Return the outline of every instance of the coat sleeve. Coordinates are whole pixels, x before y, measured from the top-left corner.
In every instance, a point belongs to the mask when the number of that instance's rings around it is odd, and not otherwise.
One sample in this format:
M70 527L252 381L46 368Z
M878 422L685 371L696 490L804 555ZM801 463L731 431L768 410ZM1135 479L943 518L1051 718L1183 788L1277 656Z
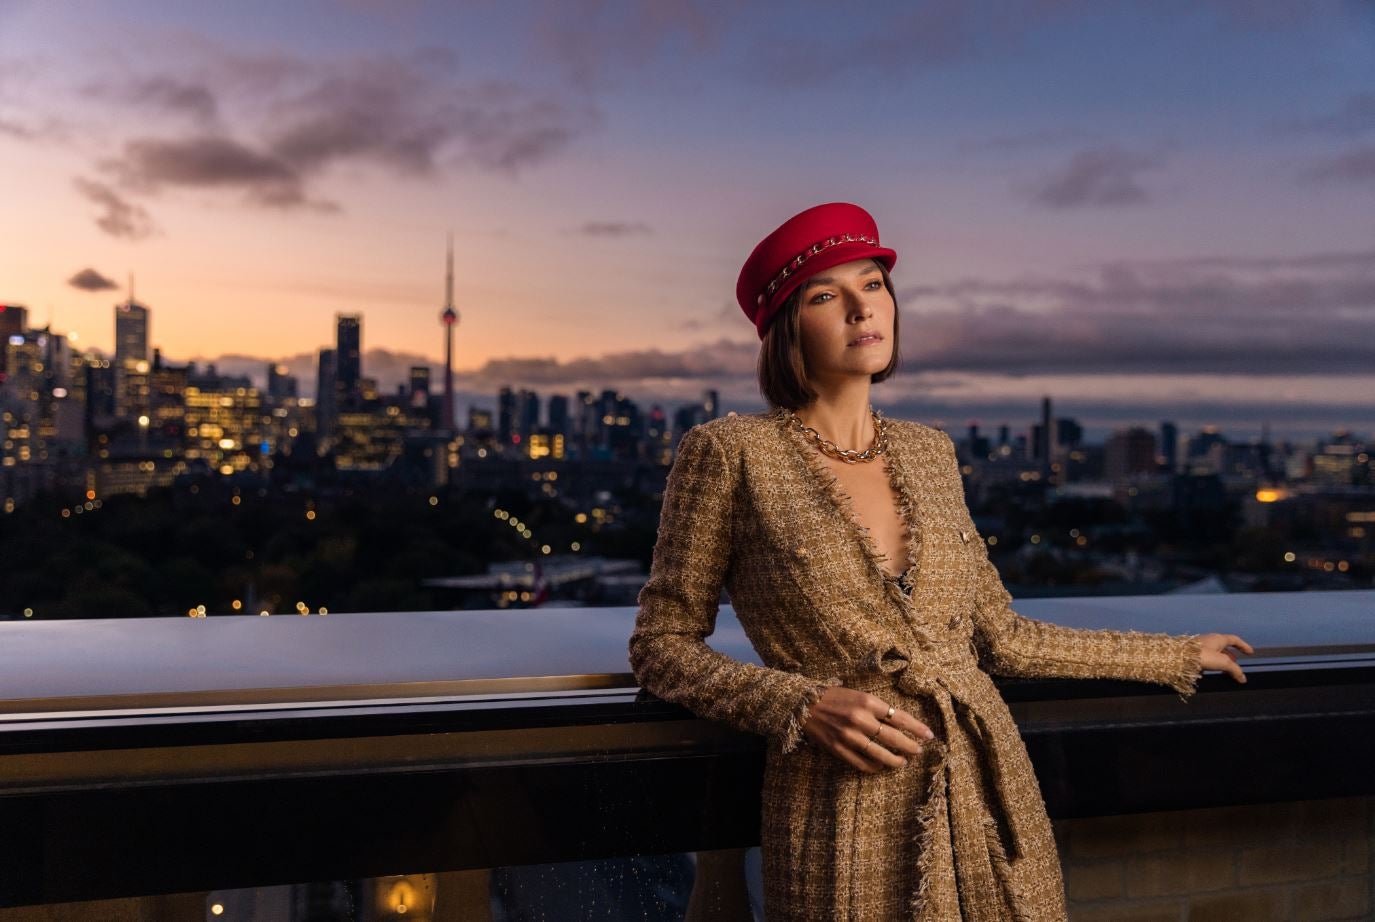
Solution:
M729 459L711 432L699 424L682 437L667 481L649 578L637 597L638 611L629 644L630 665L640 686L662 699L682 705L700 717L720 720L738 729L776 738L786 753L805 739L801 731L810 707L829 684L795 673L745 662L711 649L703 640L714 631L720 595L731 556L731 518L739 475L737 463Z
M975 550L978 571L974 615L976 644L990 674L1029 677L1126 679L1171 686L1185 702L1194 694L1201 671L1201 646L1197 635L1176 635L1128 630L1070 628L1021 616L1011 608L1012 598L988 556L986 544L969 518L968 525L975 539L969 543ZM947 433L941 433L947 473L958 481L961 475L953 442Z

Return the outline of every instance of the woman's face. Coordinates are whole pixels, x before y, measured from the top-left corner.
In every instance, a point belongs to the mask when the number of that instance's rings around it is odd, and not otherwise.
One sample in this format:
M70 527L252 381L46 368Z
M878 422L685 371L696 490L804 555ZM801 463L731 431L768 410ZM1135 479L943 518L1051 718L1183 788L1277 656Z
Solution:
M798 306L802 349L808 375L815 380L835 382L848 376L868 376L883 370L891 360L895 304L885 285L880 267L872 258L848 262L820 272L805 281ZM877 334L880 338L859 339L864 334Z

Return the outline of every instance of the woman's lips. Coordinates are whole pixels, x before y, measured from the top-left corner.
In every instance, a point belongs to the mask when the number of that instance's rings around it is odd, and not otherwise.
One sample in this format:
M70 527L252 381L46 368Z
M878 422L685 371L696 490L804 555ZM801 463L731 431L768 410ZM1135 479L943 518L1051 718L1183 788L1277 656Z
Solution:
M860 347L877 344L883 341L881 336L873 335L861 339L851 344L854 347Z

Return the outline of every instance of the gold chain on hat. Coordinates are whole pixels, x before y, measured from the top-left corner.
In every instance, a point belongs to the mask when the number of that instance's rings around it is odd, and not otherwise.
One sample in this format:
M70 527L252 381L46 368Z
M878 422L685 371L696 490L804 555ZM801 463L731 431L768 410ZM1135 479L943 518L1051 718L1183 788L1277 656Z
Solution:
M888 421L882 417L881 411L875 410L870 404L869 408L874 425L875 437L873 444L862 451L838 448L834 442L824 438L813 428L804 424L794 411L788 409L787 413L790 424L801 432L819 448L823 453L851 464L872 461L883 454L888 444L887 433Z

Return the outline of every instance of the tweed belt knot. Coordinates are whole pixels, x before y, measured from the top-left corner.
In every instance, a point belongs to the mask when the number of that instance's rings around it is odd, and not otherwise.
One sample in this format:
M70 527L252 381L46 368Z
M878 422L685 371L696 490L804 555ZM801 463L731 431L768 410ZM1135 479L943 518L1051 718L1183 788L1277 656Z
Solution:
M878 655L879 668L892 676L897 688L910 695L927 697L935 703L948 729L955 726L957 707L966 714L978 737L981 750L987 757L995 779L1000 783L1003 773L999 763L1000 755L982 709L987 706L986 696L975 694L971 675L980 671L973 647L963 639L923 646L915 659L901 643L894 643ZM1005 803L1002 783L988 785L992 798L990 807L998 812L1012 840L1001 844L1008 857L1024 854L1028 831L1023 829L1019 814ZM951 785L975 784L977 779L956 777L967 768L961 763L947 760L946 741L936 739L922 745L939 747L942 764L938 770L948 767L952 772Z

